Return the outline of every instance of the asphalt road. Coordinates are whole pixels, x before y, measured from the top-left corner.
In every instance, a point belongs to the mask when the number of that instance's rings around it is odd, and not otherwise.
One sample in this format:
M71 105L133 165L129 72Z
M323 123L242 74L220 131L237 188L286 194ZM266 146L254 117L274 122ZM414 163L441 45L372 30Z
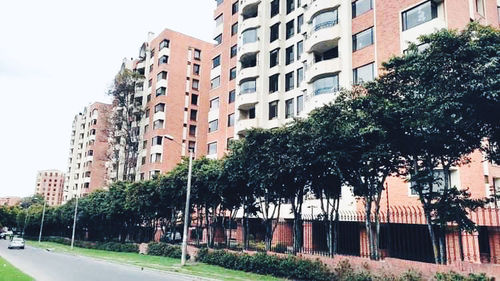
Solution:
M11 250L7 249L8 241L4 240L0 240L0 255L22 271L33 277L38 281L160 281L181 280L179 281L194 280L201 280L200 278L172 273L143 269L135 266L118 264L87 257L51 252L44 249L36 248L28 246L23 250Z

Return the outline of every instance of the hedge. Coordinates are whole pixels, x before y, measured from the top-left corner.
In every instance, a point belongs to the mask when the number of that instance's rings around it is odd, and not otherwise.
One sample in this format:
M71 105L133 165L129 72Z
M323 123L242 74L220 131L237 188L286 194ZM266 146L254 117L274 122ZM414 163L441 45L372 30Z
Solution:
M133 243L105 242L95 242L75 240L74 242L74 246L82 248L102 250L108 251L121 252L128 252L137 253L139 252L139 248L137 244ZM42 241L52 242L67 245L71 245L71 241L69 238L59 237L42 237Z
M177 258L177 259L181 258L182 252L182 250L180 246L176 246L161 242L152 242L148 244L148 255L159 256L161 256L173 258ZM187 255L187 259L189 259L189 255Z
M292 256L280 257L263 253L258 253L254 255L229 253L223 250L209 251L205 248L198 250L197 260L204 263L215 265L230 269L269 275L291 279L325 281L334 280L334 274L322 263L318 261L313 261L302 259Z

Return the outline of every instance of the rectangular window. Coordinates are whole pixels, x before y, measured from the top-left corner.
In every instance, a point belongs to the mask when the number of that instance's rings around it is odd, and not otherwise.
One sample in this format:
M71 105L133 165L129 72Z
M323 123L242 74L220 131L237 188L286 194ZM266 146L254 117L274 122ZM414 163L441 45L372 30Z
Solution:
M216 2L217 6L218 6L223 3L224 0L216 0Z
M235 90L231 90L229 93L228 98L228 102L229 104L234 102L235 100Z
M165 71L160 71L162 72L158 73L157 77L157 81L164 80L168 79L167 78L167 72Z
M206 150L208 150L207 154L209 155L213 155L217 154L217 142L213 142L208 144L208 149Z
M209 127L208 131L209 133L214 132L218 130L218 119L214 120L210 122L209 123Z
M289 91L293 89L294 87L294 73L293 71L288 73L285 76L285 91Z
M164 103L160 103L156 105L155 104L155 109L154 107L155 113L160 112L164 112L165 110L165 105Z
M279 48L275 49L270 52L270 68L271 68L279 64Z
M300 85L302 82L304 78L304 73L303 68L299 68L298 70L297 68L297 87L300 87Z
M474 1L476 2L476 12L483 16L484 16L484 0L478 0Z
M286 62L285 60L286 65L288 65L294 62L294 47L293 45L287 48L286 49Z
M294 100L293 98L285 101L285 118L290 118L294 117Z
M274 42L275 40L279 39L279 27L280 23L277 23L270 27L270 42Z
M278 117L278 101L274 101L269 103L269 120L270 120L274 119Z
M193 64L193 74L198 75L200 74L200 65L198 64Z
M232 13L233 15L237 13L239 9L239 1L237 1L233 3L232 6Z
M357 85L360 84L371 81L374 79L374 63L372 63L353 69L353 83Z
M300 34L302 31L302 27L304 22L304 18L303 14L297 17L297 34Z
M373 44L373 27L370 27L370 28L360 32L352 36L353 44L353 51L356 51Z
M234 80L236 77L236 67L235 67L231 69L230 70L229 80Z
M294 26L294 21L293 19L287 23L286 24L286 39L287 39L291 38L294 34L295 29Z
M191 109L190 114L190 120L192 121L196 121L197 119L197 110L193 109Z
M156 136L152 138L152 146L158 145L162 145L163 137L161 136Z
M192 94L191 97L191 104L193 105L197 105L198 103L198 95L194 94Z
M161 161L161 153L153 153L155 154L151 154L150 159L150 163L160 163Z
M274 92L278 91L279 85L279 73L277 74L275 74L269 77L269 93L274 93Z
M163 49L164 48L169 48L169 42L170 44L169 40L165 39L164 40L160 42L159 46L159 50Z
M424 23L429 21L437 17L437 5L432 1L427 1L417 6L403 12L402 15L402 30L404 31Z
M194 50L194 59L199 60L201 59L201 50L195 49Z
M210 110L215 110L219 108L219 98L217 97L209 101Z
M214 40L216 43L216 45L220 45L222 42L222 34L220 34L214 38Z
M373 9L373 5L372 0L358 0L354 2L352 2L352 18L355 18L364 13L369 11Z
M215 68L219 66L221 62L220 59L220 55L218 55L218 56L212 59L212 68Z
M199 80L195 79L193 79L192 82L192 89L197 90L199 89Z
M278 14L279 14L280 10L280 4L279 0L273 0L270 5L271 7L271 11L270 16L271 18Z
M188 144L188 149L191 151L195 151L196 146L196 142L194 141L189 141Z
M230 53L230 57L232 58L236 56L237 54L237 45L233 45L231 48Z
M148 87L151 87L153 82L153 81L154 80L150 79L148 81Z
M288 14L295 10L295 5L294 0L286 0L286 13Z
M228 125L226 126L230 127L233 127L235 122L234 112L233 114L229 114L228 117Z
M303 41L299 41L298 43L297 41L297 60L300 60L300 58L303 52Z
M216 26L218 26L223 23L223 14L220 14L215 20Z
M231 34L232 36L238 33L238 22L234 23L231 27Z
M157 96L162 96L166 95L166 87L161 87L157 89L156 92L156 96L159 97Z
M220 85L220 76L219 76L215 77L215 78L211 80L211 89L214 89L219 87Z
M297 115L299 115L303 110L304 104L304 100L303 95L299 95L301 96L297 96Z
M168 64L168 59L169 57L165 55L161 57L160 57L158 65L159 63L159 65L164 64Z
M196 125L190 125L189 128L189 135L192 136L196 136Z
M153 129L163 129L164 125L164 120L160 119L153 122Z

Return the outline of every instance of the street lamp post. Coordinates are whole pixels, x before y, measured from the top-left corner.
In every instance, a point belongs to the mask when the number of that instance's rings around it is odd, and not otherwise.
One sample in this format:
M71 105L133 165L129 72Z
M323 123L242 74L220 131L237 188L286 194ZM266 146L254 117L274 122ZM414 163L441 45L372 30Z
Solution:
M189 154L188 177L187 182L186 201L184 215L183 238L182 245L181 266L184 266L186 262L187 248L188 225L189 224L190 214L189 209L190 211L190 200L191 186L192 170L192 166L193 150L189 148ZM170 140L175 142L174 138L173 137L169 135L165 135L164 138L166 138Z
M71 249L73 249L74 245L75 234L76 222L77 217L78 203L79 197L77 193L76 198L76 200L74 212L74 217L72 233L71 245Z
M38 243L42 242L41 241L42 234L44 222L44 218L46 206L46 200L44 200L44 202L42 216L40 229ZM23 234L24 236L24 233Z

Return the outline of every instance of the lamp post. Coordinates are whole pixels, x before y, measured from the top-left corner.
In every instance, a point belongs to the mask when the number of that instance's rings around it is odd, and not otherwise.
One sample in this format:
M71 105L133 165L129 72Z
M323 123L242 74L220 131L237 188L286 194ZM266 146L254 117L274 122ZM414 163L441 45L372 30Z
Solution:
M44 202L42 216L40 228L38 243L41 243L42 232L43 230L44 218L46 206L46 200L44 200ZM24 236L24 233L23 234Z
M187 182L186 201L184 215L183 238L182 245L181 266L184 266L186 262L187 248L187 243L188 227L190 215L189 211L190 209L190 200L191 186L192 170L192 166L193 150L189 148L189 154L188 177ZM169 135L164 135L164 138L168 139L175 142L173 136ZM180 145L177 141L176 143Z
M74 212L74 217L72 233L71 246L71 250L73 250L74 244L75 235L76 221L77 217L78 203L79 198L78 194L78 190L77 188L76 200Z

